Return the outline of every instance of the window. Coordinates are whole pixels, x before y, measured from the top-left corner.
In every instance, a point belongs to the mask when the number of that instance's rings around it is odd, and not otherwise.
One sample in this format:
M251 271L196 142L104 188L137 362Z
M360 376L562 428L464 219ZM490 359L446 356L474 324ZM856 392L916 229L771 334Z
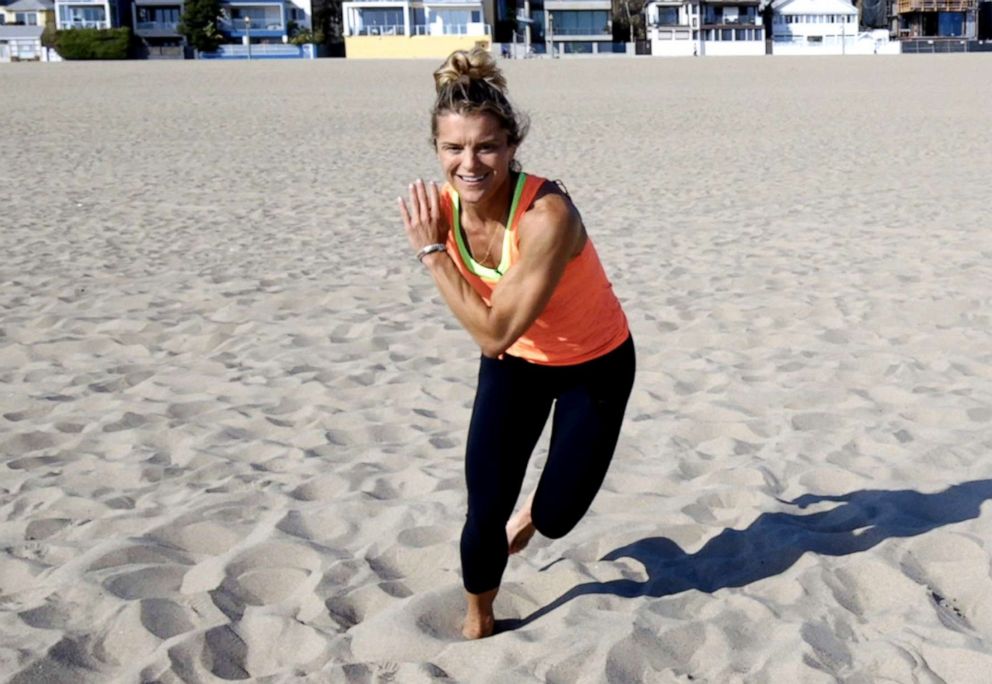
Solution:
M103 24L106 20L106 15L103 7L72 7L64 5L58 5L59 15L59 19L63 26L84 27L91 27L96 28Z
M593 51L593 42L570 41L568 42L561 43L562 51L567 54L591 54Z
M743 41L748 40L748 36L745 34L750 33L743 29L736 29L735 32L735 40L739 41Z
M956 12L938 12L938 35L943 37L954 36L962 36L964 27L964 13Z
M609 11L591 10L556 10L551 12L551 30L554 36L582 35L598 35L610 33L610 26Z
M34 12L17 12L15 15L15 23L24 25L33 26L37 26L37 14Z
M733 29L721 29L721 41L733 41Z
M679 24L679 12L677 7L658 7L658 24L668 26Z
M399 33L403 32L404 19L402 10L371 8L363 8L360 13L361 21L361 26L360 33L375 35L382 35L384 30L389 31L394 31L399 27Z

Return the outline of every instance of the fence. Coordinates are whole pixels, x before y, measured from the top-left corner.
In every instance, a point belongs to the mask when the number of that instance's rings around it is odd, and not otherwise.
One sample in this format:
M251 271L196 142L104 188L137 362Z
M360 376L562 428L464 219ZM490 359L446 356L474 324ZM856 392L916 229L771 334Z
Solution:
M251 46L243 45L222 45L216 52L210 53L202 52L198 53L198 58L204 59L314 59L315 51L313 44L299 46L288 44L252 44Z
M420 36L459 35L490 35L490 25L481 23L461 24L410 24L411 35ZM350 35L359 36L406 36L406 27L402 24L392 24L390 25L370 25L351 29Z

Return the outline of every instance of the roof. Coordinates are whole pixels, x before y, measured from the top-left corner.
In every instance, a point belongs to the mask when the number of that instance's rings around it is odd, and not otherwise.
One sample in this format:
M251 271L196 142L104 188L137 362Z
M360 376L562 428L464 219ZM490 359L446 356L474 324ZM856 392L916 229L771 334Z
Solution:
M772 3L773 13L787 15L827 15L834 14L857 15L858 11L848 0L774 0Z
M7 11L50 11L54 10L54 2L51 0L17 0L4 7Z
M4 25L0 25L0 40L40 38L45 27L39 26Z

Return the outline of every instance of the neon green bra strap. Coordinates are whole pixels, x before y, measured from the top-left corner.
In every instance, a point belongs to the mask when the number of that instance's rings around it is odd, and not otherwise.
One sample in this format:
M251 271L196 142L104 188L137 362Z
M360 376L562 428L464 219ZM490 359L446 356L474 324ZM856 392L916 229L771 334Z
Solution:
M520 172L515 188L504 232L500 264L495 268L490 268L479 263L473 258L467 246L460 222L460 201L457 192L452 192L452 203L453 227L457 245L463 262L471 273L479 277L491 280L499 280L509 267L512 235L511 226L515 217L519 200L525 185L526 174Z

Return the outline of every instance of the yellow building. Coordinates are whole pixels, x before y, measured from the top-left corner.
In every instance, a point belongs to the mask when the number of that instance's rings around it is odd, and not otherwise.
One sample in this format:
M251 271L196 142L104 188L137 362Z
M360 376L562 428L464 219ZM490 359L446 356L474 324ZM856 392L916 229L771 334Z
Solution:
M55 25L55 19L54 4L53 0L18 0L6 6L0 6L0 15L3 19L0 24L6 25L39 26L43 28L48 25Z
M42 46L41 37L46 26L55 24L54 3L50 0L18 0L6 6L0 6L0 62L46 60L49 52Z
M485 13L482 0L354 0L342 4L346 58L444 58L456 49L471 49L477 45L491 50L492 40L491 26L485 22Z

